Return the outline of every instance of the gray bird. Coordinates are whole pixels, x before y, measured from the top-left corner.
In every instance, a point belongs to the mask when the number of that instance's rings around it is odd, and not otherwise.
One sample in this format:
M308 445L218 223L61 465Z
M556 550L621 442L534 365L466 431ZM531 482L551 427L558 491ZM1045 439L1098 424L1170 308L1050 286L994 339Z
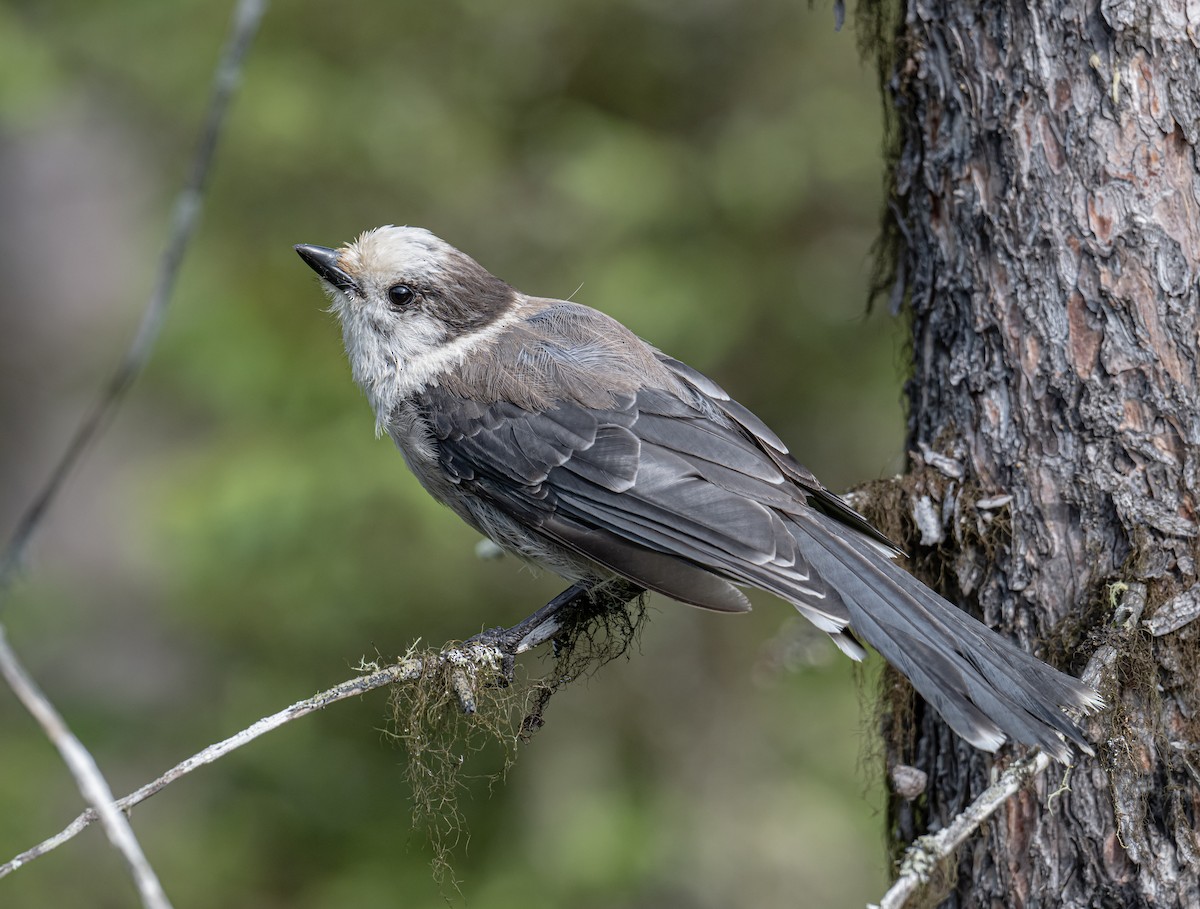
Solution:
M751 608L740 587L760 588L789 601L854 660L865 656L860 637L900 670L958 734L978 748L993 751L1009 737L1069 761L1066 739L1091 754L1082 732L1061 708L1090 711L1103 705L1097 692L1026 653L945 600L892 562L900 550L793 458L777 435L709 378L647 344L618 321L578 303L527 296L495 277L468 256L421 228L386 226L363 234L340 250L301 244L294 249L320 277L341 323L352 374L374 408L378 430L388 432L424 489L504 549L549 568L575 584L592 584L618 577L685 603L727 613Z

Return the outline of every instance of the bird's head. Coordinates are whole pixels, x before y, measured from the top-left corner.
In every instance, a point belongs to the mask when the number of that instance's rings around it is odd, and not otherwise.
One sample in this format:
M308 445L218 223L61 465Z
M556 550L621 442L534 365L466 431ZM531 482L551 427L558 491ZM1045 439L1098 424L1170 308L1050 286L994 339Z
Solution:
M381 422L386 422L391 405L427 384L470 354L471 348L505 322L520 304L521 296L474 260L422 228L386 226L362 234L356 241L339 249L298 244L295 251L318 274L342 325L345 345L355 379L366 392Z

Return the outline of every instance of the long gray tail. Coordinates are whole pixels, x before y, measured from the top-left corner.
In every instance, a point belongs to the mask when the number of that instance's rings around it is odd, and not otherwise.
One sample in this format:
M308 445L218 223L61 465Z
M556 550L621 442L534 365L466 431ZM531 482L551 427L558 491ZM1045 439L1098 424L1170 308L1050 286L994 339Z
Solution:
M850 628L903 673L957 734L980 749L993 751L1008 738L1041 748L1061 762L1068 762L1071 755L1064 738L1089 754L1093 753L1078 725L1062 711L1064 707L1088 713L1104 705L1096 691L1033 657L951 604L898 566L858 532L820 513L812 512L794 518L794 534L804 555L828 588L838 591L850 614Z

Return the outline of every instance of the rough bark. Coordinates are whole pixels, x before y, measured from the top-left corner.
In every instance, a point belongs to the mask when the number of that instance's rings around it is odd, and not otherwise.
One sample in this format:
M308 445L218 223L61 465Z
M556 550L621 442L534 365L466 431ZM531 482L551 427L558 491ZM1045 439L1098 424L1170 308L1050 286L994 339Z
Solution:
M1053 771L1015 799L964 849L931 901L950 906L1200 906L1200 671L1195 500L1200 454L1198 367L1200 348L1200 3L1195 0L975 3L902 0L901 8L871 8L886 108L890 107L893 162L887 231L895 301L904 302L913 323L910 447L952 456L964 471L916 470L912 499L937 506L946 537L932 546L913 544L917 565L953 599L1044 658L1077 673L1103 642L1116 648L1106 696L1113 707L1093 723L1098 756L1083 760L1069 776L1070 790L1047 802L1063 779ZM994 760L957 740L924 705L914 704L909 725L903 697L891 697L885 724L888 765L925 770L929 782L916 798L890 797L893 846L943 825L987 785ZM1110 630L1121 582L1146 585L1144 620L1125 634ZM1007 511L981 513L974 502L1011 494Z

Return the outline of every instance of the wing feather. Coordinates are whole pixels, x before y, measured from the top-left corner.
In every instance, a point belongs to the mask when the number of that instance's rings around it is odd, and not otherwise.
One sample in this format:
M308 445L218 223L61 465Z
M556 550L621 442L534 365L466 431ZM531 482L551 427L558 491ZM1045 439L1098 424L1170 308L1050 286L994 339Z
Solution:
M442 468L459 482L468 482L507 513L537 527L546 536L636 582L686 602L699 600L695 592L672 586L661 568L670 562L731 582L757 586L793 600L807 617L832 635L844 628L850 616L842 602L815 579L781 513L800 512L805 499L760 447L732 422L714 422L713 413L653 388L621 399L609 410L563 402L544 412L526 411L501 401L482 412L459 408L446 391L428 392ZM638 547L653 551L664 560L652 579Z
M683 602L724 611L744 611L750 607L737 585L754 586L786 598L855 659L864 653L851 628L901 670L956 731L978 747L993 750L1008 736L1043 747L1062 760L1068 755L1062 736L1088 748L1080 730L1059 707L1094 708L1100 702L1093 691L1032 657L962 612L890 561L897 548L795 460L775 434L711 380L676 360L655 354L676 387L642 387L630 392L586 386L578 375L546 406L521 406L504 399L483 404L436 385L422 391L422 400L443 476L485 500L518 526L611 572ZM621 388L637 387L623 376Z

